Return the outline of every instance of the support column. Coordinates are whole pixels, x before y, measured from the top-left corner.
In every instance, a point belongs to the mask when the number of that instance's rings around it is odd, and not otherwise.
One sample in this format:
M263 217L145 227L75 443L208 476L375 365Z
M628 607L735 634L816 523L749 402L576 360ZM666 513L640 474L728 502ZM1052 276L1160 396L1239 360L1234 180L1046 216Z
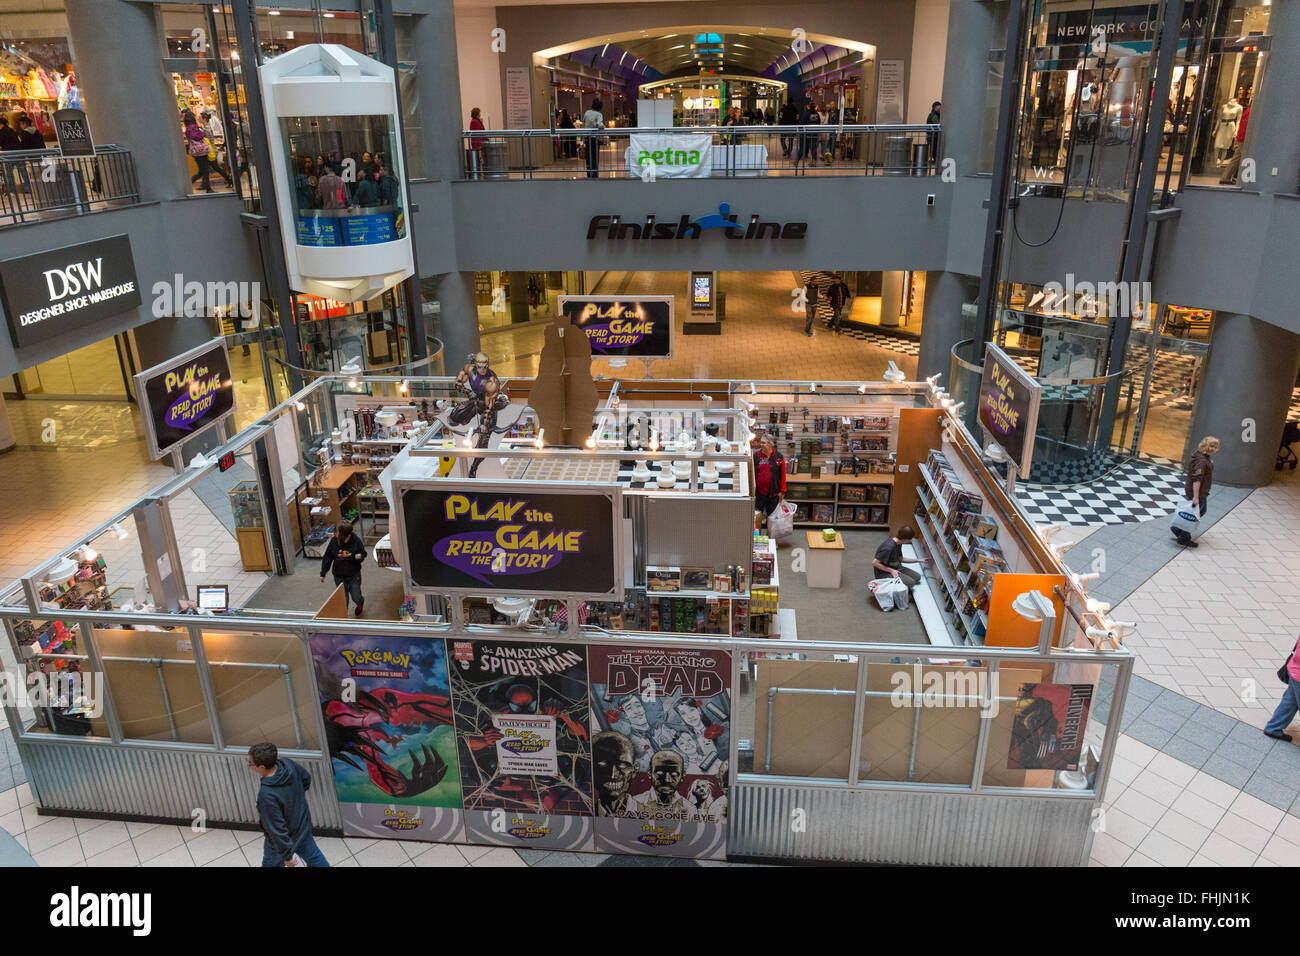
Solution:
M968 326L973 324L962 315L962 308L968 297L968 280L962 275L945 271L931 271L926 273L926 282L917 377L922 379L939 372L944 373L939 385L947 388L951 384L947 380L951 364L951 349L957 342L971 335Z
M1274 464L1300 363L1300 336L1247 315L1216 313L1209 355L1203 376L1191 437L1192 448L1207 434L1220 438L1221 448L1215 459L1215 482L1252 487L1268 484L1275 474Z
M508 272L510 294L509 301L510 320L512 324L528 322L530 318L527 283L528 279L528 272Z
M432 179L450 180L461 178L461 102L453 0L428 0L429 12L416 18L413 34L414 46L419 52L417 78L427 176Z
M131 151L135 157L141 200L146 202L170 199L189 194L189 172L181 138L175 90L161 67L161 39L156 19L159 6L118 0L66 0L65 6L78 83L94 137L97 143L115 143Z
M475 293L474 272L450 272L439 277L437 285L437 296L440 306L439 336L444 343L444 366L447 374L455 374L465 363L467 355L477 352L480 348L480 342Z
M977 172L987 93L988 50L1005 45L1001 38L995 39L994 5L983 0L950 0L942 99L943 139L938 160L949 157L955 160L957 176L971 175ZM991 121L997 123L995 112Z
M1296 192L1300 176L1300 126L1296 122L1295 94L1300 88L1300 1L1287 0L1271 5L1269 32L1273 37L1273 48L1267 59L1267 69L1260 92L1251 109L1243 155L1256 160L1256 182L1245 186L1267 194Z
M902 303L903 273L899 271L883 271L880 298L881 302L880 311L880 323L882 327L897 328L900 323L899 316Z
M0 454L12 451L16 446L16 441L3 396L0 396Z

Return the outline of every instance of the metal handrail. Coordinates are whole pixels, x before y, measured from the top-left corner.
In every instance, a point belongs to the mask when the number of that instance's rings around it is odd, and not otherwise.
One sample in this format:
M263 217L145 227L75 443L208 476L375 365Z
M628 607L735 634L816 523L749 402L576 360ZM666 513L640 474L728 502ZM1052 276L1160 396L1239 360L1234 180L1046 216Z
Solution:
M113 144L95 146L94 156L63 157L58 149L4 151L0 156L0 186L4 187L0 200L0 227L20 225L33 218L44 220L70 215L79 215L107 206L139 204L140 200L138 180L132 152Z

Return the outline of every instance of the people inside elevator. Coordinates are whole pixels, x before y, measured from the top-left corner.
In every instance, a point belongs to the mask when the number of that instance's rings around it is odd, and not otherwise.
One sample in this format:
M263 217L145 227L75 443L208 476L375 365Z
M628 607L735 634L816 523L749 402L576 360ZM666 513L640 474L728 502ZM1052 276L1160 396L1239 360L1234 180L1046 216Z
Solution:
M786 489L786 476L784 459L778 455L772 437L763 435L754 454L755 492L755 508L766 520L784 500Z
M359 180L352 201L352 205L358 207L372 207L380 204L380 194L375 172L373 167L367 167L367 171L359 176Z
M599 178L599 155L603 137L596 135L589 135L586 140L586 158L587 178ZM583 129L594 130L604 129L606 124L602 112L602 101L598 98L593 100L591 106L583 116Z
M842 334L841 325L842 314L846 307L851 296L850 288L838 275L827 289L828 299L833 312L832 327L834 334L838 335Z
M1206 500L1212 485L1214 465L1211 456L1220 449L1220 440L1210 435L1201 439L1189 463L1184 489L1185 495L1194 512L1203 517L1206 513ZM1185 547L1199 547L1198 542L1192 538L1191 533L1181 528L1172 528L1172 533L1179 544Z
M317 183L317 194L320 200L320 208L327 210L333 210L346 208L348 204L348 197L344 182L333 165L327 162L322 168L322 173Z
M396 178L381 164L376 167L376 177L381 206L396 206L399 202L399 196L400 192Z
M349 601L355 603L355 616L360 617L363 613L365 599L361 587L361 566L366 556L364 544L358 535L354 533L352 523L343 520L338 526L336 534L328 544L322 561L320 579L323 584L327 573L332 573L335 586L344 585L345 609Z
M815 280L815 274L810 276L804 288L806 313L805 336L812 337L812 327L814 322L818 297L818 287Z
M316 192L311 183L307 172L306 159L298 165L298 170L294 176L294 187L296 204L299 211L305 211L315 209L317 204Z
M904 525L894 534L886 538L876 550L872 563L875 579L892 577L902 580L911 589L921 582L921 577L915 572L903 566L902 545L915 539L915 531L910 525ZM919 558L915 561L928 564L928 559Z

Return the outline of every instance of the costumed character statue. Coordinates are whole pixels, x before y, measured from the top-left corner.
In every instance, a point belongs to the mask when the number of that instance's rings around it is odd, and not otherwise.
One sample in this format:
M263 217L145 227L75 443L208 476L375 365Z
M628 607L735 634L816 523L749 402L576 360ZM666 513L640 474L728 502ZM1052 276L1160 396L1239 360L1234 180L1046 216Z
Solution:
M498 377L489 364L488 356L483 351L469 356L467 362L456 377L455 388L466 396L462 401L442 407L437 418L451 433L459 435L472 435L472 447L490 449L500 446L501 436L523 416L526 406L510 402ZM476 456L469 468L469 477L474 478L485 456Z

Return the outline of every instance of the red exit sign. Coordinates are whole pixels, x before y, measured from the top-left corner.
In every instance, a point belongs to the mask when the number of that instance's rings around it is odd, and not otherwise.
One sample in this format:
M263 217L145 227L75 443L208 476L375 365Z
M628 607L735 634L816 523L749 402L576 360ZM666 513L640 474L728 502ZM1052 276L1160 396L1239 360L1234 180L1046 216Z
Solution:
M235 464L235 456L234 452L228 452L219 459L219 468L220 472L224 472L230 469Z

